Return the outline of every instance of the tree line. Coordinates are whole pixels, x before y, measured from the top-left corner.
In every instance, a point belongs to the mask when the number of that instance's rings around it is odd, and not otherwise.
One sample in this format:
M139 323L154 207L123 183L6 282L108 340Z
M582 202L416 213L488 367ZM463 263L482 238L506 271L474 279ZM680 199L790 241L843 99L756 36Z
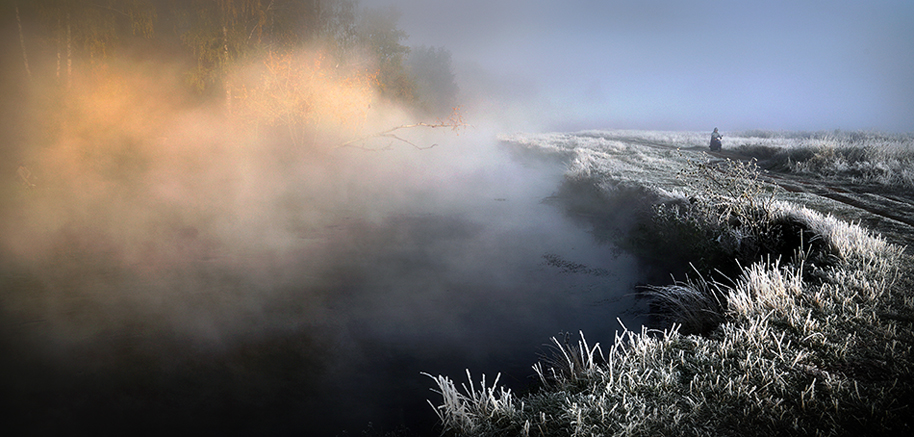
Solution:
M320 47L321 63L347 66L349 77L363 65L358 78L368 82L384 98L437 114L447 113L454 104L457 90L447 49L422 47L412 50L404 44L407 34L397 24L398 14L394 9L362 10L356 0L31 0L11 2L8 7L15 16L23 69L30 80L51 78L62 88L69 88L78 75L126 56L167 57L180 60L185 64L184 79L187 86L202 96L222 98L229 107L240 98L241 87L231 79L240 65L253 59L272 59L280 64L295 50L305 47ZM294 61L312 63L314 59Z

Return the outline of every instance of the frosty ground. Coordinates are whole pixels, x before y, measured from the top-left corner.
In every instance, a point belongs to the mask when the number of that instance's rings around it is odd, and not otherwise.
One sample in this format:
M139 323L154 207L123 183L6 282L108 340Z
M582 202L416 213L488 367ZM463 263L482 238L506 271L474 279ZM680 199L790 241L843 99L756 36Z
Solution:
M579 340L554 339L554 353L533 366L541 385L523 395L514 394L490 376L477 382L468 370L461 388L448 376L433 376L440 396L432 402L446 433L458 435L813 435L888 434L910 432L912 387L911 325L914 320L910 255L914 150L911 135L836 132L825 134L752 132L726 135L723 153L706 153L705 134L681 132L593 131L571 134L511 135L501 137L506 146L524 152L550 153L566 159L570 167L558 196L571 212L591 222L595 234L642 257L665 261L675 279L644 287L662 321L655 327L621 327L615 339L603 339L603 347L581 332Z

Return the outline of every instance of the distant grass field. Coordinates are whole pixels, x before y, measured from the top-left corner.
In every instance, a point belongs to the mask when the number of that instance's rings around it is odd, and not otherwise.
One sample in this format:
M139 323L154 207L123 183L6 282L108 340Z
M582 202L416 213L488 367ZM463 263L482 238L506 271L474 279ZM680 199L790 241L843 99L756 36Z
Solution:
M820 178L839 178L851 183L876 185L891 189L898 189L914 192L914 134L886 134L866 132L802 133L801 134L753 132L734 134L731 140L735 152L755 157L764 162L767 168Z
M755 162L714 161L703 155L703 134L624 131L573 134L519 135L501 138L506 145L562 155L569 161L565 190L570 193L592 190L584 202L569 202L571 208L586 208L588 203L620 202L630 214L623 233L609 239L615 244L644 258L672 258L687 275L667 284L653 284L644 290L664 322L663 326L625 328L606 346L588 343L583 332L578 339L552 338L552 354L532 367L540 383L522 396L498 385L498 378L474 381L468 369L467 383L459 385L447 376L432 376L441 401L433 404L446 434L483 436L622 435L910 435L914 394L914 300L911 258L881 235L821 212L827 201L813 210L801 198L760 181ZM912 137L869 134L820 135L752 132L726 137L724 147L757 158L761 166L816 178L832 178L902 190L912 188ZM624 216L608 213L595 220L618 220Z

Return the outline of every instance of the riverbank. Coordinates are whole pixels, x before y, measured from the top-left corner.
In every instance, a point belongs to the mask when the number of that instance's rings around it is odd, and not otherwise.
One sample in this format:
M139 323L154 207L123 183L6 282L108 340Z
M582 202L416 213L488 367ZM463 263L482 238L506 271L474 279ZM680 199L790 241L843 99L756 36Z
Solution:
M508 147L538 150L567 157L569 164L565 185L569 194L587 191L592 202L578 202L570 195L569 211L589 217L595 233L645 258L676 257L680 274L673 283L648 285L644 292L654 298L656 312L665 322L655 327L620 327L620 333L599 346L583 332L579 340L555 339L555 354L534 365L541 387L521 396L492 383L471 381L461 389L447 376L434 377L442 399L435 406L445 430L456 435L883 435L910 432L911 401L914 397L911 324L914 320L914 296L910 295L912 262L901 245L908 225L858 205L805 190L789 190L775 183L754 162L706 154L699 135L649 132L586 132L501 138ZM880 235L858 223L891 223L878 229L898 231ZM604 205L624 206L631 220L619 222L616 208ZM785 170L795 180L802 172ZM587 203L605 206L585 211ZM896 185L885 185L879 190L889 192ZM831 175L832 186L841 175Z

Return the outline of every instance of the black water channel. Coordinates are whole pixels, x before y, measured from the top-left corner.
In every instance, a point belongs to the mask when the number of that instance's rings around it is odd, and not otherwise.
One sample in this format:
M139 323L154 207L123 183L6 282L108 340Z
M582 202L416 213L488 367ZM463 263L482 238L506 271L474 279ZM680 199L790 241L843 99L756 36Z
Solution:
M181 431L209 435L361 435L407 428L418 435L437 435L436 418L426 399L439 403L433 380L419 373L442 374L463 382L468 368L477 383L484 372L489 382L500 372L501 382L520 392L533 381L532 367L553 335L583 331L589 342L609 343L619 328L617 316L631 328L642 324L645 304L632 295L640 278L638 262L608 244L598 243L583 220L575 220L559 203L543 201L558 190L565 166L559 159L520 159L499 148L496 163L440 177L449 187L440 193L433 184L417 191L409 205L366 214L337 211L333 221L298 231L278 252L210 251L210 255L175 263L172 268L146 271L108 265L104 256L64 256L53 264L35 267L4 253L2 345L3 424L25 434L163 434ZM191 240L202 230L183 229L178 236Z

